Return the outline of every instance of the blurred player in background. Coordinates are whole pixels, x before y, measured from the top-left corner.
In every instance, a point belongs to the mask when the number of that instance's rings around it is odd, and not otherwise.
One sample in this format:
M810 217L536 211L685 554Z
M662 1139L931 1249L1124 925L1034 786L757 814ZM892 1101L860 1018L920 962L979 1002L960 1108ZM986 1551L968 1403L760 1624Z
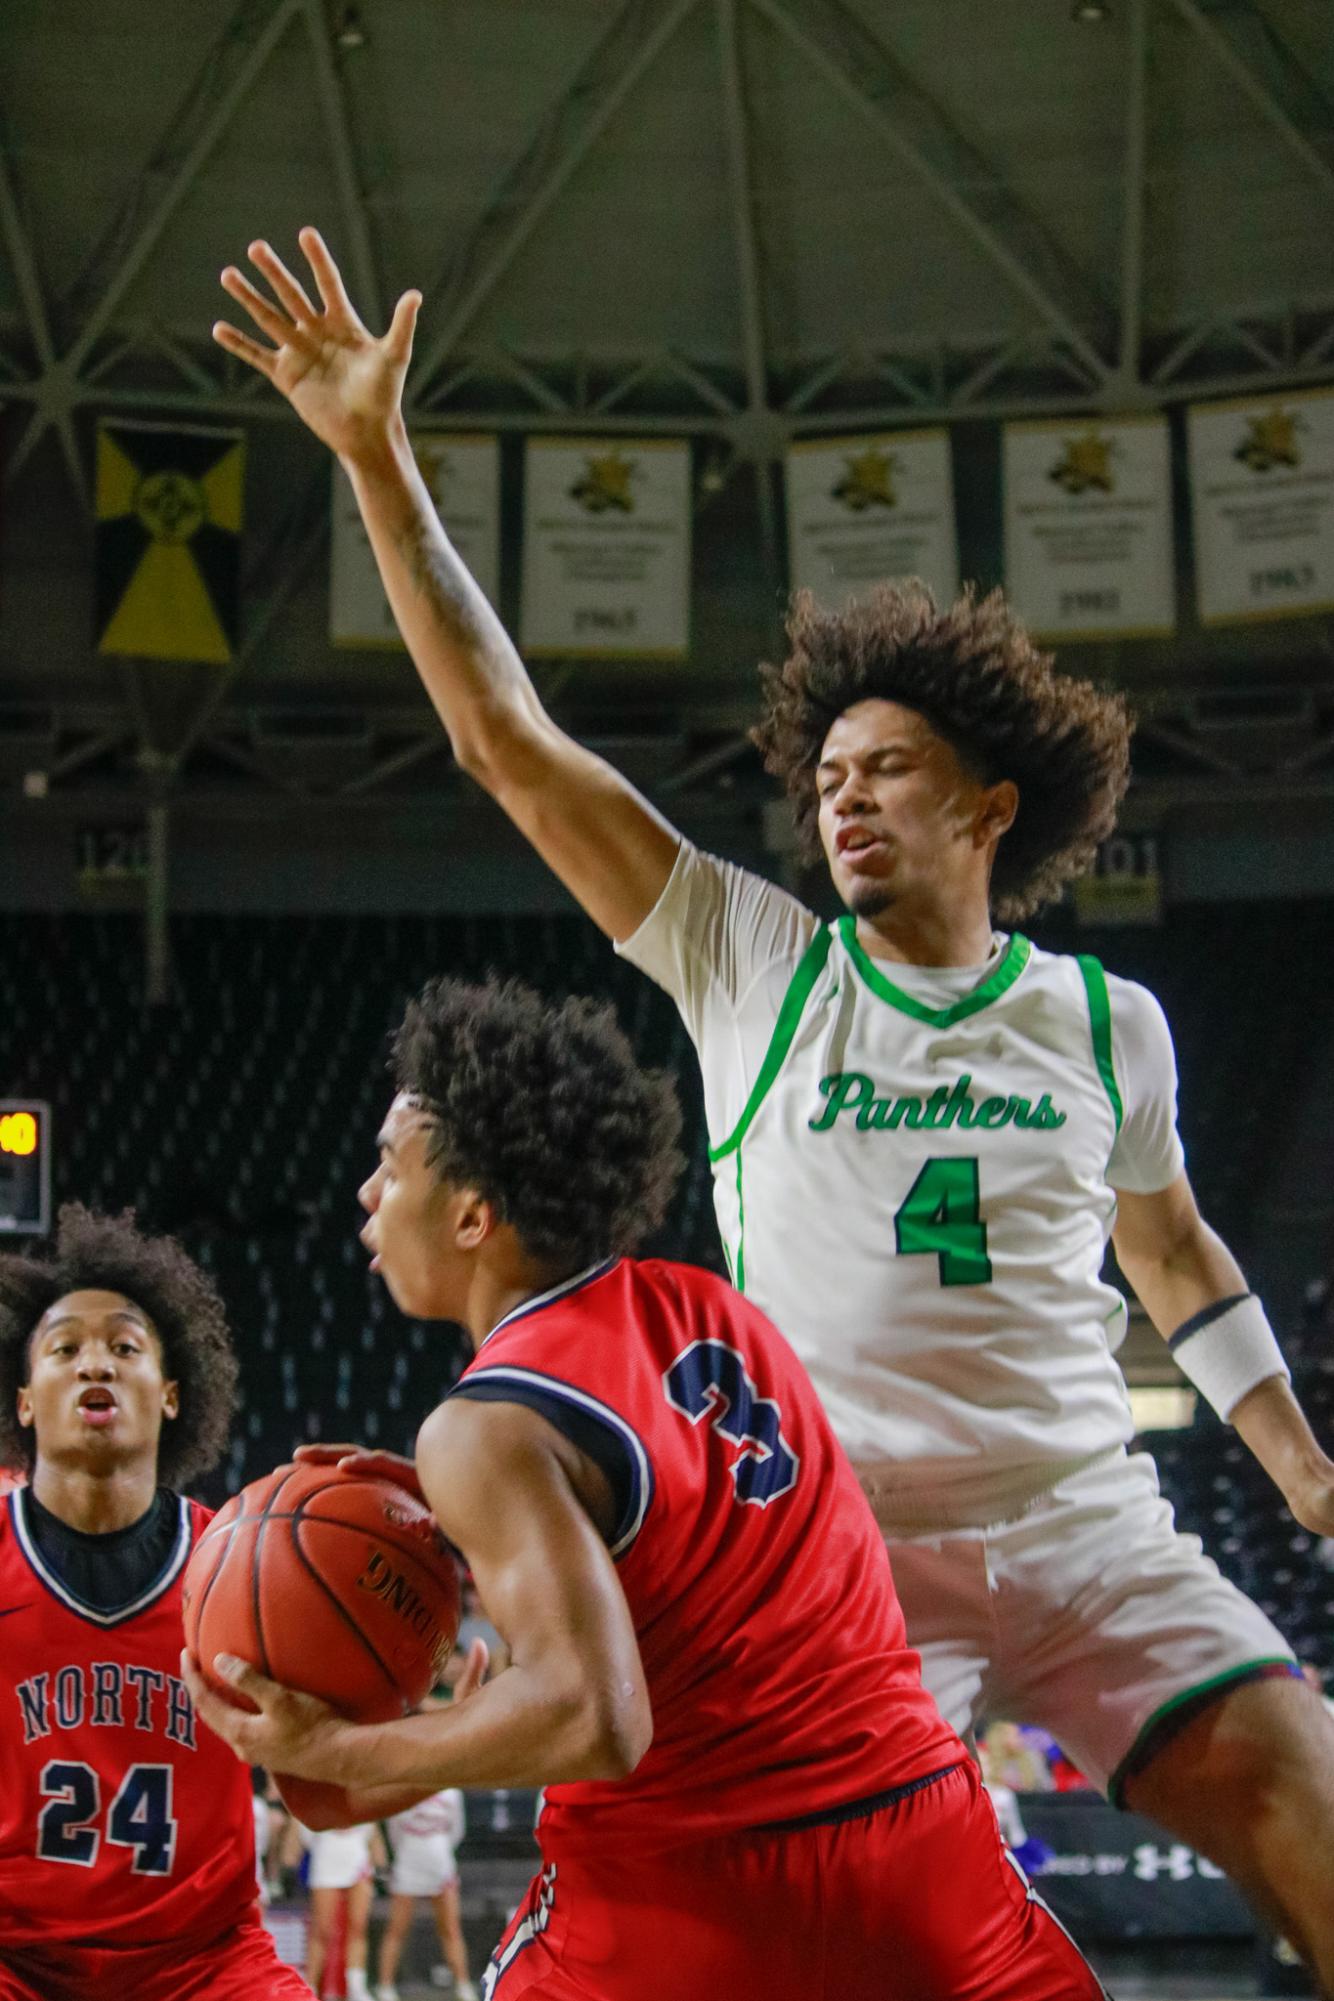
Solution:
M342 1920L345 2001L370 2001L367 1973L368 1929L375 1867L384 1865L384 1842L375 1823L369 1823L309 1833L309 1877L310 1917L306 1977L316 1994L321 1993L327 1963Z
M304 1981L280 1963L258 1912L251 1776L195 1714L180 1675L182 1574L210 1512L174 1491L217 1461L228 1435L237 1373L222 1305L209 1280L172 1240L139 1235L130 1220L62 1208L52 1255L0 1256L0 1456L31 1476L0 1505L0 2001L311 2001Z
M380 1945L376 2001L399 2001L395 1982L402 1949L418 1898L431 1901L444 1960L458 2001L477 2001L476 1989L471 1981L461 1923L458 1868L455 1852L467 1829L463 1792L447 1788L393 1818L386 1825L392 1855L390 1911Z
M265 243L250 246L273 300L231 266L222 279L271 347L219 323L217 340L272 381L348 471L398 624L463 767L492 795L619 949L672 993L701 1055L720 1225L735 1280L793 1340L861 1474L891 1551L928 1685L961 1731L994 1712L1047 1727L1100 1786L1215 1858L1334 1986L1334 1910L1325 1858L1334 1851L1334 1730L1278 1632L1175 1528L1148 1457L1126 1455L1134 1424L1112 1349L1124 1331L1125 1301L1099 1277L1109 1233L1124 1272L1188 1375L1242 1435L1306 1528L1334 1533L1334 1466L1307 1426L1262 1307L1195 1205L1175 1128L1175 1060L1163 1013L1143 989L992 927L1024 917L1087 867L1126 786L1130 724L1121 699L1055 673L996 595L939 611L923 587L883 588L840 615L797 600L785 667L768 673L760 747L789 790L809 854L824 856L847 914L832 928L774 885L694 849L613 769L552 724L499 620L447 540L414 462L400 408L420 295L405 294L383 339L361 325L318 232L301 232L318 304Z
M680 1169L680 1114L669 1081L640 1072L610 1008L575 1000L550 1008L525 986L438 981L413 1002L393 1048L397 1093L380 1136L380 1164L361 1191L367 1248L404 1313L466 1324L476 1359L419 1432L415 1476L443 1531L465 1556L512 1664L462 1700L384 1725L358 1725L222 1656L214 1666L262 1708L256 1717L223 1702L184 1664L201 1710L244 1756L299 1775L321 1825L364 1818L364 1788L402 1787L408 1804L448 1786L547 1787L538 1833L544 1865L484 1976L486 2001L626 2001L734 1993L794 2001L834 1990L846 2001L1095 2001L1098 1982L1007 1855L975 1767L922 1688L871 1511L795 1356L759 1311L712 1273L624 1255L661 1223ZM412 1463L369 1454L359 1463L412 1483ZM352 1449L325 1445L304 1456L328 1461Z

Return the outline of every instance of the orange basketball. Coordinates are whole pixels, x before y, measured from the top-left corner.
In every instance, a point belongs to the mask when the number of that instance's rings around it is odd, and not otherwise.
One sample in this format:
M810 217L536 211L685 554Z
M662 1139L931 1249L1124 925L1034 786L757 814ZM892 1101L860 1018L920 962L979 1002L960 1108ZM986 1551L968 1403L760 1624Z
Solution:
M212 1520L191 1556L183 1587L185 1638L211 1686L237 1701L236 1692L212 1672L214 1655L229 1652L282 1684L317 1696L358 1722L388 1721L418 1704L439 1679L457 1632L460 1607L458 1564L425 1505L390 1480L343 1474L334 1466L285 1465L243 1489Z

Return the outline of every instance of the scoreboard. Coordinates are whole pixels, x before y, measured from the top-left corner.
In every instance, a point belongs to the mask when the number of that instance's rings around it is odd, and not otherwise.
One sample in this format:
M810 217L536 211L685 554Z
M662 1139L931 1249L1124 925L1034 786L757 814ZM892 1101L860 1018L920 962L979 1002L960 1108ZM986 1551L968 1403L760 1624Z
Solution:
M46 1234L50 1226L50 1106L45 1102L0 1099L0 1233Z

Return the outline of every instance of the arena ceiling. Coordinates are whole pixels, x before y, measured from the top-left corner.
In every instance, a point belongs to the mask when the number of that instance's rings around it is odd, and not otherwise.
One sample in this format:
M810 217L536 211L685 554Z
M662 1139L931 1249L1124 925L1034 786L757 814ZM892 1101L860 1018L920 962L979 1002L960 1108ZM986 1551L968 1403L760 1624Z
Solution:
M958 428L961 533L982 582L996 581L994 419L1015 413L1137 410L1211 393L1334 381L1334 32L1328 0L476 0L103 0L95 7L8 0L0 24L0 375L6 486L0 637L0 783L41 768L54 788L251 785L299 794L437 782L438 739L406 660L331 649L324 637L329 484L325 459L272 394L211 344L219 268L260 232L290 250L302 222L319 221L373 323L409 283L427 295L410 389L413 415L440 428L685 434L697 440L696 645L680 669L565 668L544 686L559 715L658 784L687 791L737 767L756 659L774 645L783 589L781 459L790 439L842 427L947 421ZM94 421L110 411L244 423L250 436L244 636L228 670L110 663L91 649L89 490ZM1322 786L1331 761L1334 646L1329 620L1073 652L1072 663L1132 686L1152 723L1147 766L1174 780L1289 773Z

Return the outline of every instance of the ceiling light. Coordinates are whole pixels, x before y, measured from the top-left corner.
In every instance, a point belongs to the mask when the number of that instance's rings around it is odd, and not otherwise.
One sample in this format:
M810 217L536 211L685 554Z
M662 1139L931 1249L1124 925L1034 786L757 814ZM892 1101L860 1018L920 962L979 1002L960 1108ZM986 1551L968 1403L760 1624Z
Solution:
M365 46L367 37L358 8L350 3L343 9L335 34L336 43L339 49L345 52L357 51Z
M1101 23L1107 20L1111 10L1106 0L1073 0L1071 11L1071 19L1078 23Z

